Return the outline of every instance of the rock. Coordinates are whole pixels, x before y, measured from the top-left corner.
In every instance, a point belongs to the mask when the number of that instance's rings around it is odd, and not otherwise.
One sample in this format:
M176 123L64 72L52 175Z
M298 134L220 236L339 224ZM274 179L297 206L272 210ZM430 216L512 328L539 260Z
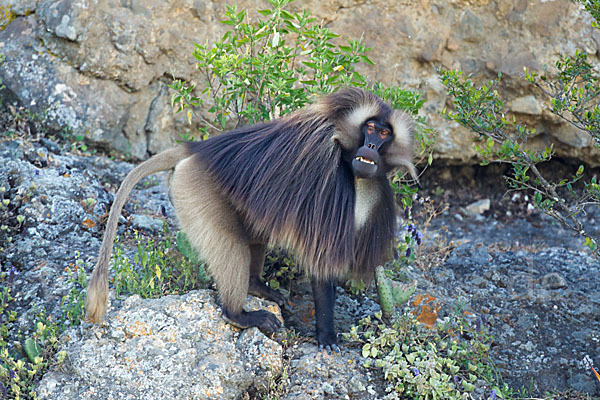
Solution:
M486 331L494 337L494 345L491 351L496 366L501 371L510 371L505 377L511 387L517 387L524 381L530 382L532 391L543 393L551 387L557 391L577 390L592 396L597 395L597 386L591 386L586 378L590 376L587 366L578 365L574 360L580 360L584 354L594 354L594 339L599 326L597 318L600 313L600 302L596 297L600 284L594 279L580 279L599 267L598 260L582 254L581 250L568 250L556 247L534 252L489 251L487 262L474 263L473 247L467 243L458 246L442 266L432 269L429 274L435 285L429 293L442 301L444 297L465 299L470 312L475 315L487 315ZM544 282L563 281L569 282L568 290L559 283L563 291L544 286ZM473 229L474 236L489 244L489 239L482 239L482 231L475 224L469 224ZM481 275L491 283L485 284L481 281ZM520 226L527 222L519 221ZM535 286L536 281L543 282ZM453 274L446 274L449 269ZM506 225L503 230L508 233Z
M455 51L459 49L459 42L455 39L451 37L450 37L447 42L446 45L446 49L448 49L450 51Z
M597 392L596 387L597 389L598 382L597 378L593 376L580 373L576 373L569 380L569 385L579 392L592 394Z
M294 350L296 354L290 364L290 380L288 385L288 392L281 400L307 400L320 398L335 399L360 398L378 398L371 394L369 388L372 384L373 376L371 371L361 366L364 361L358 353L347 351L337 354L328 355L324 352L317 353L315 346L303 344Z
M133 227L151 232L158 232L162 231L163 227L163 221L159 219L153 218L147 215L133 214L131 223Z
M542 108L537 98L532 95L520 97L513 99L509 105L511 111L516 113L534 115L541 115L542 111Z
M467 10L463 11L460 17L458 27L458 32L460 36L463 41L472 42L480 42L483 38L483 24L479 16L475 15L470 9L465 9Z
M35 9L39 0L3 0L2 5L9 13L13 13L16 15L25 15Z
M241 330L225 322L214 299L215 293L209 290L200 290L181 296L166 296L159 299L142 300L138 295L128 298L119 311L109 312L103 326L76 327L65 332L61 339L62 350L66 352L68 363L50 370L38 385L39 399L96 399L101 392L104 398L136 398L153 399L176 398L214 398L231 399L239 397L252 385L258 387L280 372L282 367L282 348L278 343L268 338L256 328ZM278 306L251 298L249 308L265 308L278 313Z
M124 132L125 123L130 118L129 110L136 101L135 96L122 92L114 82L82 76L71 66L63 65L43 47L35 33L40 28L34 14L30 16L16 19L0 33L0 42L4 42L0 49L10 62L5 63L9 68L2 68L0 74L4 83L10 82L7 88L21 104L40 114L45 113L47 127L57 131L67 127L75 134L79 134L98 145L108 146L125 152L133 150L136 156L144 157L146 149L144 144L138 151L134 144L139 140L134 132Z
M490 199L483 199L478 201L477 201L466 206L465 209L467 213L473 216L482 214L490 209L490 203L491 205Z
M564 277L558 273L554 272L547 274L542 278L541 282L542 286L548 289L558 289L565 288L568 286L566 281Z
M592 139L591 135L582 130L571 125L566 123L558 126L550 130L550 134L560 142L572 147L578 149L586 148L592 144Z
M40 143L44 146L51 152L55 154L60 154L61 150L59 145L53 141L44 137L40 139Z

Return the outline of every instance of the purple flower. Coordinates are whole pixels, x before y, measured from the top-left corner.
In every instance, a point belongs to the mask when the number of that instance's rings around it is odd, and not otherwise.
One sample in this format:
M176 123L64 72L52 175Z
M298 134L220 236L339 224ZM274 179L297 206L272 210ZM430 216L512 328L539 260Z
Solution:
M411 249L412 248L408 247L405 253L405 257L408 258L411 256Z
M496 389L493 389L489 398L489 400L495 400L496 398Z
M421 232L417 232L415 239L418 245L420 246L422 243L422 238L423 236Z
M419 376L420 374L419 370L415 367L413 369L413 373L415 376Z

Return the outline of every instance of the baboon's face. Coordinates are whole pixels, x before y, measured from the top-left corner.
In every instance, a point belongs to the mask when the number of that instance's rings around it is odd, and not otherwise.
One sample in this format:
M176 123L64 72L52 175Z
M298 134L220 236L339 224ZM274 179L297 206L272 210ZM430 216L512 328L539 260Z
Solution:
M382 176L399 167L405 167L416 178L415 170L412 163L414 122L410 115L398 110L393 110L375 96L362 91L350 90L338 98L333 97L317 107L318 111L326 115L332 110L343 110L334 115L335 132L331 140L342 148L344 161L350 165L354 174L357 178L366 179Z
M352 168L355 176L359 178L368 179L386 172L381 159L380 152L387 144L393 140L393 137L390 126L386 123L375 119L371 119L364 123L360 130L363 138L363 145L359 147L352 161Z

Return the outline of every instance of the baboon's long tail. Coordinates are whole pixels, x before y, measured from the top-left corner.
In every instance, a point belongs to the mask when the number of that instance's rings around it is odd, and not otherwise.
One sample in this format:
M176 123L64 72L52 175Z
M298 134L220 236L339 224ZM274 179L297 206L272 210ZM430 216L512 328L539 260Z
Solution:
M126 177L122 183L116 195L109 214L98 260L87 288L86 310L86 319L91 322L98 323L103 319L106 307L108 292L108 267L112 252L118 221L123 207L129 194L135 185L143 178L154 173L171 169L181 160L188 156L184 148L177 147L158 154L145 161L132 170Z

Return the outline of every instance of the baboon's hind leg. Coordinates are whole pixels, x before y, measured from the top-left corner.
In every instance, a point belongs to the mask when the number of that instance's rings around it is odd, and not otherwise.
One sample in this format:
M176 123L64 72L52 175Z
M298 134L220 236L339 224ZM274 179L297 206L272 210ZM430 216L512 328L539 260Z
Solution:
M241 328L256 327L269 332L274 332L282 325L275 315L265 310L245 311L243 307L248 292L252 257L247 233L235 211L221 192L212 178L192 156L178 164L171 181L172 200L175 207L180 225L193 247L197 249L207 263L209 270L215 281L222 305L223 315L231 324Z
M278 291L273 289L266 285L262 279L262 273L264 265L266 250L266 246L263 244L251 244L250 247L251 258L250 269L249 286L248 293L252 295L256 296L276 302L279 306L287 306L286 298Z

